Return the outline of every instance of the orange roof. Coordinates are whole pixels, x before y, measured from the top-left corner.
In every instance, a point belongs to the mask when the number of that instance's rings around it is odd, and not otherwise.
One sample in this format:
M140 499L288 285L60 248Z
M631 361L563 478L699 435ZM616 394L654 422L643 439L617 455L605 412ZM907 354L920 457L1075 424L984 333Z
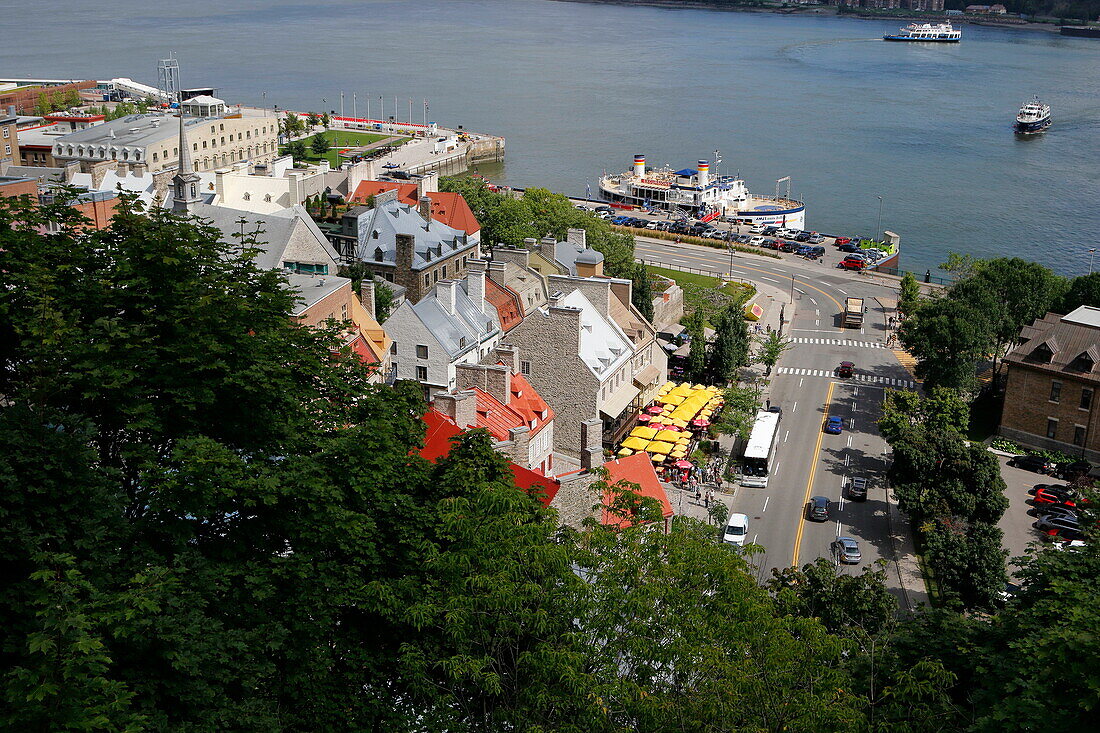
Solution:
M485 281L485 298L496 308L503 333L507 332L520 323L523 317L523 313L520 296L514 290L498 283L486 276Z
M608 485L612 486L623 479L639 486L638 492L641 496L656 499L661 505L663 518L673 517L673 510L665 490L658 478L648 454L640 452L630 456L608 462L602 465L609 472ZM616 524L624 528L633 525L629 519L619 519L604 509L601 522L606 525ZM610 492L605 492L603 499L605 504L610 502Z
M431 216L434 220L472 235L480 231L480 225L466 201L460 194L447 192L429 192L425 194L431 199ZM365 202L368 198L390 190L396 190L398 194L397 200L401 203L414 206L418 205L416 184L401 183L384 181L362 181L357 187L350 200L354 202Z
M536 425L531 431L532 436L536 434L549 422L554 419L554 413L548 404L538 393L524 376L518 373L513 373L511 380L511 387L512 397L508 405L523 417L529 426L532 422Z
M452 447L451 439L463 432L456 424L447 417L433 410L428 410L422 418L427 428L423 447L420 451L421 457L434 463L441 457L447 455ZM542 504L548 507L560 487L560 482L513 463L509 463L517 487L528 492L543 492Z

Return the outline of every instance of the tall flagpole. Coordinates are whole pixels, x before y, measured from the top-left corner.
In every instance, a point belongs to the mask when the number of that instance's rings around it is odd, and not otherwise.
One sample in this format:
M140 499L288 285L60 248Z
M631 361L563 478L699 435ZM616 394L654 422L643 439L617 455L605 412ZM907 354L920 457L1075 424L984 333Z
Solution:
M383 123L385 122L384 99L383 95L380 95L380 102L381 110L379 118Z
M357 119L356 106L356 93L353 92L353 118Z
M367 109L366 113L366 117L369 121L370 117L370 96L369 94L366 98Z
M340 96L340 116L343 117L344 115L344 93L345 92L341 91Z

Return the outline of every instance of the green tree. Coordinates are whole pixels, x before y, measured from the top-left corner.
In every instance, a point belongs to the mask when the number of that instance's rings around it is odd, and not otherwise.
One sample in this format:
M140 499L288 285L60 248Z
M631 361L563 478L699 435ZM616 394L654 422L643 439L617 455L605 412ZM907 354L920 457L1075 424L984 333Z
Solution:
M313 153L318 157L323 157L325 153L329 151L332 146L326 136L322 134L318 134L313 136L309 146Z
M900 341L917 360L916 376L925 382L927 387L944 387L970 392L976 389L978 363L990 355L995 347L992 327L985 311L968 303L941 298L925 302L918 312L906 319L899 330Z
M331 127L332 122L332 118L328 112L326 112L321 115L320 119L320 123L323 128L327 130Z
M696 311L685 318L685 324L690 339L689 352L686 367L686 374L691 381L700 381L706 379L707 371L707 342L704 321L700 312Z
M308 130L312 130L314 128L320 123L321 117L317 114L313 112L309 112L305 117L305 122Z
M632 286L631 297L632 303L646 320L652 323L654 318L653 297L649 270L643 263L636 263L632 279Z
M1066 292L1059 302L1053 309L1058 313L1067 314L1081 306L1100 307L1100 272L1077 277L1070 281Z
M940 387L933 387L927 391L928 397L923 397L915 391L890 390L885 393L882 404L882 416L877 423L881 434L891 445L906 438L915 430L933 434L949 432L953 435L961 435L967 431L970 409L957 391Z
M939 515L933 522L923 524L919 529L927 561L934 569L936 581L941 593L941 601L948 607L971 609L991 609L995 607L998 597L1007 579L1005 564L1007 553L1002 547L1003 532L995 525L980 521L969 522L958 516Z
M723 409L713 421L712 429L719 434L735 435L745 439L749 437L757 413L761 406L759 389L754 383L742 386L733 386L724 391Z
M710 349L706 369L709 383L724 387L732 381L736 381L739 369L748 365L749 338L743 314L739 306L730 306L725 309L719 317L715 326L715 336Z
M790 342L777 331L774 331L757 338L758 350L755 358L758 363L762 364L766 367L765 376L770 375L783 352L789 348Z
M307 160L308 156L308 152L305 143L301 140L292 140L286 147L286 153L291 155L295 163L298 163Z
M374 297L375 319L380 323L384 323L387 319L393 307L394 301L394 291L388 286L377 281L374 290Z
M843 636L864 637L879 635L889 630L894 623L897 611L897 600L886 587L886 572L882 566L865 566L860 574L841 573L836 562L827 558L820 558L799 568L774 569L766 586L775 600L779 614L819 619L830 632Z
M970 254L963 254L952 251L948 253L948 259L943 263L938 268L954 275L956 279L961 280L969 277L979 271L986 261L975 257Z
M899 296L897 309L903 316L907 316L913 313L918 306L921 298L921 294L920 287L914 275L910 272L906 271L901 280L899 286Z
M39 92L36 99L35 112L36 116L44 116L49 114L53 111L51 103L46 91L44 90Z

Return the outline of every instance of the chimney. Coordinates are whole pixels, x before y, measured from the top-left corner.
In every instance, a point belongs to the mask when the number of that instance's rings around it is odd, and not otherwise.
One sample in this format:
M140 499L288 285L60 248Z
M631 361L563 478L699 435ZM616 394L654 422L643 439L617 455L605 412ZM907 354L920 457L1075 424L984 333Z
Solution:
M469 426L477 425L476 394L468 389L449 394L437 393L434 398L432 405L435 410L451 419L460 428L464 429Z
M514 346L498 345L494 350L494 355L498 362L502 362L509 370L513 374L518 373L520 369L518 348Z
M598 419L591 419L581 422L580 427L580 442L581 446L580 455L581 467L586 470L603 465L602 428L602 421Z
M496 365L482 367L485 381L483 389L502 403L508 405L511 399L511 380L512 374L508 366Z
M632 300L631 298L632 282L628 280L612 279L610 281L612 293L628 309L630 309Z
M486 299L486 288L485 284L486 270L487 263L483 260L470 260L467 265L467 271L466 278L468 294L474 304L482 313L486 313L490 306Z
M586 230L579 228L571 228L567 230L567 237L566 241L572 244L580 250L583 250L587 248L586 241Z
M411 272L414 255L415 243L415 235L398 233L395 239L395 262L398 273L406 273Z
M440 306L447 314L452 316L456 314L456 290L458 285L458 281L452 280L443 280L436 283L436 299Z
M374 293L375 285L374 280L368 277L363 279L360 288L360 299L363 307L372 319L377 320L375 309L375 298Z
M539 251L539 240L533 237L528 237L523 240L523 248L529 252L532 251Z
M541 238L538 248L543 257L553 262L557 262L555 255L557 242L555 238L551 236Z
M421 196L429 193L438 192L439 171L430 171L422 175L418 182L418 195ZM423 193L419 193L422 189Z
M431 220L431 199L426 196L418 198L419 204L419 215L425 220L426 226Z
M510 438L512 444L510 452L510 458L512 462L525 468L532 468L530 452L530 429L526 427L520 428L513 428L509 430Z

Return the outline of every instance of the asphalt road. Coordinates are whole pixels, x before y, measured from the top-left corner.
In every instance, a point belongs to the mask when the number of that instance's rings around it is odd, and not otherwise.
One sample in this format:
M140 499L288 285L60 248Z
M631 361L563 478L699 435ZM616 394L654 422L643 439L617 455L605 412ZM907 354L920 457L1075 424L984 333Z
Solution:
M738 488L730 511L746 513L750 519L749 538L765 550L754 559L762 571L806 563L818 557L832 557L830 545L839 534L857 539L864 559L858 566L845 566L850 573L880 558L893 558L886 523L885 493L883 485L885 443L876 429L884 388L911 385L911 378L885 344L887 315L874 297L896 300L895 292L861 275L834 269L839 255L829 246L824 265L787 255L781 260L734 253L732 276L767 281L792 293L796 311L790 332L792 342L773 374L769 392L771 404L783 408L777 462L767 489ZM729 253L718 250L637 238L636 255L645 260L717 272L731 272ZM839 317L845 297L864 297L867 310L862 329L841 328ZM805 520L806 500L815 495L827 496L832 502L829 521L821 523ZM870 494L865 502L849 502L842 488L853 475L868 478ZM845 422L842 435L823 434L822 427L827 415L840 415ZM857 375L852 380L834 377L837 365L844 360L855 362Z

